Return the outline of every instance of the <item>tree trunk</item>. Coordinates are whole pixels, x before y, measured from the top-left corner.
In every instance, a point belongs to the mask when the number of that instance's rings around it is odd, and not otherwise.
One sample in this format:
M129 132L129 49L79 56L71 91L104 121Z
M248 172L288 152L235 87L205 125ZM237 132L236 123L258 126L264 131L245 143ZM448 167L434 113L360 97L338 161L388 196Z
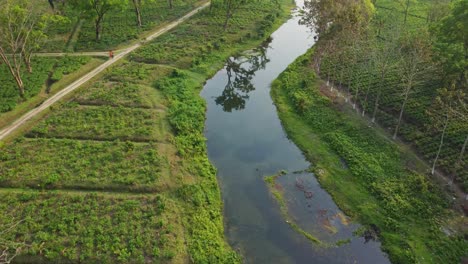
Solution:
M20 76L16 76L14 77L18 87L19 93L20 94L21 98L25 98L25 89L24 84Z
M377 97L375 102L373 114L371 122L374 123L375 123L377 113L379 104L379 102L381 95L384 84L385 73L383 72L382 72L379 86L379 90L377 94Z
M433 163L431 174L434 175L435 171L436 164L438 160L443 144L446 130L449 122L449 117L447 112L447 115L443 129L439 146L436 156L436 157Z
M11 74L14 78L17 85L18 90L21 97L22 98L24 98L25 94L25 90L23 80L22 82L20 67L19 62L16 58L15 54L12 56L13 62L10 62L7 57L6 54L2 48L0 46L0 56L3 61L7 66Z
M137 19L137 26L140 27L142 26L141 12L140 7L140 0L133 0L133 1L135 12Z
M465 138L464 144L463 145L459 156L456 163L455 164L455 168L457 171L461 165L466 148L466 147L468 143L468 134ZM457 173L453 173L450 184L454 182L456 174Z
M173 9L173 0L168 0L170 10L171 9Z
M231 11L232 10L228 9L226 15L225 21L223 27L225 32L227 29L229 20L231 16Z
M97 42L101 40L102 24L102 22L103 16L100 16L96 19L95 24L95 28L96 40Z
M400 123L401 125L402 118L407 101L409 96L409 92L410 92L412 86L411 81L406 89L405 93L405 97L400 111L398 122L393 135L393 139L395 140L398 134L400 127Z
M22 54L23 59L27 69L28 73L32 73L31 58L31 54L26 54L28 53L24 52Z
M407 20L408 13L410 4L410 0L407 0L406 4L405 15L404 20L404 24L406 24Z

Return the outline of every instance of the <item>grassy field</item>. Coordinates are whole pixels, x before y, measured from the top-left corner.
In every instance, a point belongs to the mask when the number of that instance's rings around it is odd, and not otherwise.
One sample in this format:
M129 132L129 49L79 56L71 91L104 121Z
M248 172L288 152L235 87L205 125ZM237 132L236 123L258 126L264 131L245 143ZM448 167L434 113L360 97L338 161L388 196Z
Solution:
M90 83L79 89L71 99L53 107L47 116L23 136L2 145L0 157L0 192L7 194L0 198L0 206L4 211L4 216L0 218L0 226L19 225L8 234L8 238L25 243L23 254L20 258L42 259L47 262L120 263L240 263L240 256L229 247L224 239L222 205L215 169L208 160L203 132L205 117L205 101L198 95L204 82L221 67L230 55L256 46L288 17L291 1L285 0L278 6L272 2L252 3L234 15L229 31L223 32L221 22L225 12L217 9L202 11L195 17L149 45L151 47L165 45L166 53L186 59L190 56L199 62L195 64L158 62L154 64L136 58L153 55L144 48L132 54L130 61L122 61ZM212 45L200 36L184 36L182 32L202 32L209 39L223 38L225 42L208 54L206 50ZM183 55L180 49L183 45L191 52ZM178 36L169 43L166 39Z
M394 263L459 263L462 257L468 255L468 244L465 238L467 230L463 228L467 223L465 218L459 216L451 210L450 202L443 192L424 175L414 169L409 155L404 152L381 132L372 128L367 121L352 111L345 110L349 107L345 102L330 91L328 87L316 77L310 60L313 49L309 53L296 60L273 84L272 95L287 133L302 150L313 165L312 169L322 185L332 196L341 209L355 220L367 226L376 225L379 231L383 247ZM341 159L346 162L347 168L343 168Z

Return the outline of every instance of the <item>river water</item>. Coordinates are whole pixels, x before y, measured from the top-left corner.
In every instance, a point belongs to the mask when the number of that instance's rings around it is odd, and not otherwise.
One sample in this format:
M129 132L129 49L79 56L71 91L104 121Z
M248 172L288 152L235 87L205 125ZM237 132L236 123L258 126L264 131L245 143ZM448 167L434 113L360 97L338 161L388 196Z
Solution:
M270 85L287 66L304 53L314 44L313 34L304 26L299 25L299 17L293 17L271 35L271 40L255 50L246 52L241 56L229 59L223 69L207 82L201 94L207 101L206 127L205 134L207 141L209 158L218 170L218 179L224 203L225 229L230 245L241 253L246 263L388 263L387 257L380 249L380 243L372 240L368 241L352 233L360 226L351 222L342 213L327 192L322 189L312 173L303 172L311 166L296 145L288 139L279 119L270 95ZM264 177L275 174L282 170L289 172L277 180L277 187L283 190L291 217L301 228L329 244L333 244L340 240L346 240L350 242L339 246L324 247L313 243L291 228L282 216L278 204L271 195L264 181Z

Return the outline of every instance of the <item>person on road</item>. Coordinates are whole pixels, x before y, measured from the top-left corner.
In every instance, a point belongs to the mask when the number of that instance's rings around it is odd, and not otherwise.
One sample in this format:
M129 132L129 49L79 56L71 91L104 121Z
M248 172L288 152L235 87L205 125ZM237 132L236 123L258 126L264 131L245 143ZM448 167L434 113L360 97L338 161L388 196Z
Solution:
M114 58L114 55L113 50L109 50L109 58L112 59Z

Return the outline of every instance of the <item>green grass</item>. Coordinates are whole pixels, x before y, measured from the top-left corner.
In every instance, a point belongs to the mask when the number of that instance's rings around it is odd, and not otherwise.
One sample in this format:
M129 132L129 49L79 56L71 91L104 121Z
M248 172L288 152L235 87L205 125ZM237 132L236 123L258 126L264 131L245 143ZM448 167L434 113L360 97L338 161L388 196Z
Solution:
M460 258L468 254L468 245L461 231L449 237L441 231L441 227L452 227L449 220L457 218L449 209L449 205L439 188L426 177L405 167L408 162L405 154L400 152L399 148L386 137L370 127L366 121L355 114L340 110L344 106L334 103L320 92L328 89L316 78L310 60L313 50L295 61L273 84L272 95L277 106L281 120L288 134L302 150L313 165L313 170L323 187L329 191L340 208L357 221L365 225L375 224L380 230L383 248L394 263L458 263ZM340 159L345 161L349 169L343 169Z

